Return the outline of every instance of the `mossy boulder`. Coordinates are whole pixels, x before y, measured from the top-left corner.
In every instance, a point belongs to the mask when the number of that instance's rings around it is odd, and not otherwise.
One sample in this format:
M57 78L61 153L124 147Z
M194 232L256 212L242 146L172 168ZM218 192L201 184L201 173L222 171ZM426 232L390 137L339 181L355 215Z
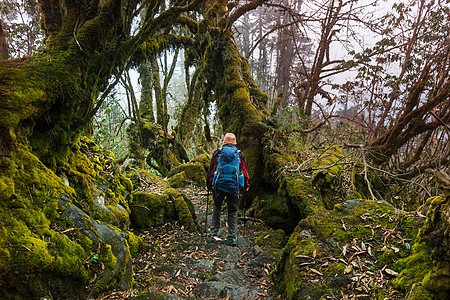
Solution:
M133 226L139 228L144 228L152 226L159 226L171 221L177 221L188 230L197 230L196 217L194 207L190 199L183 195L176 189L171 187L168 181L154 174L144 170L140 170L130 173L132 179L137 186L141 185L138 191L134 192L129 206L131 210L130 218ZM173 176L176 176L183 173L178 173Z
M131 204L130 203L131 214L130 216L133 227L142 228L160 225L164 224L166 222L166 218L167 210L171 207L167 205L168 199L168 195L160 195L153 193L138 191L133 194L133 200Z
M316 159L312 162L311 166L313 169L313 184L319 189L325 208L329 209L333 209L334 204L339 203L340 178L339 178L344 168L342 163L344 158L343 150L338 145L334 145L330 147Z
M270 194L264 194L261 196L256 196L250 209L248 214L254 214L258 218L263 220L270 226L277 229L282 229L288 232L292 232L295 227L296 226L292 224L298 222L292 220L290 216L289 209L287 203L287 199L284 197L274 193Z
M393 282L395 287L404 291L410 291L408 295L408 299L447 299L450 291L450 213L448 197L442 196L436 196L428 199L423 209L427 210L425 223L418 233L417 240L413 246L413 250L411 255L395 263L395 269L401 273Z
M300 220L323 209L323 205L318 190L313 187L309 179L301 177L288 176L290 177L283 178L276 193L265 193L260 196L256 196L249 211L272 227L282 229L288 234L292 233Z
M282 170L288 166L296 165L296 159L292 156L287 153L283 153L278 151L274 153L267 153L265 156L264 180L274 188L277 189L281 182L283 178L280 174L281 170ZM269 147L269 145L265 145L265 147Z
M171 187L176 188L181 188L185 186L186 184L186 180L187 178L185 173L183 170L183 172L175 174L169 178L168 177L168 181Z
M353 261L370 261L371 272L375 274L381 270L393 268L393 263L400 258L408 255L410 251L406 245L405 240L415 236L422 221L418 216L398 211L386 202L382 201L354 200L341 203L335 206L333 211L323 209L300 221L289 239L282 256L273 275L278 290L289 299L302 299L308 295L311 299L319 299L338 294L357 294L358 290L350 290L356 285L349 285L359 272L365 272L364 265L358 264ZM393 255L388 257L382 267L378 262L379 258L385 253L386 249L393 250ZM375 287L370 292L370 297L376 298L377 293L383 293L383 289ZM386 232L391 232L387 239Z
M298 222L302 219L322 209L323 203L318 188L311 184L311 179L289 171L297 168L298 163L296 158L284 151L286 143L284 133L281 131L274 133L278 138L271 137L267 135L264 140L263 147L264 163L265 167L264 170L265 190L260 192L254 198L252 205L254 215L262 219L275 228L282 228L288 234L292 233Z
M287 241L287 237L285 233L282 229L277 229L279 230L270 230L262 232L255 238L254 243L256 245L264 249L281 249L286 245Z
M205 187L206 185L206 171L203 163L199 162L188 162L190 163L181 164L170 171L168 176L170 177L176 174L183 172L185 173L187 180L189 180L201 187Z
M113 152L100 150L96 144L90 139L86 137L81 137L79 143L68 155L68 160L71 164L59 168L59 177L68 179L66 184L73 188L77 194L79 200L77 203L82 209L95 219L111 224L125 230L129 225L129 213L128 202L131 197L131 193L133 186L132 182L120 172L115 164L115 158Z
M94 295L112 287L128 289L132 281L130 247L139 248L140 239L110 224L95 220L96 207L92 195L92 179L100 180L115 196L110 197L112 203L123 204L124 210L115 214L124 214L123 221L128 218L125 200L125 191L131 187L130 182L120 176L109 176L110 181L99 175L101 171L80 151L81 145L76 143L71 151L67 153L63 160L64 164L58 167L59 177L55 172L44 165L25 143L19 143L14 151L0 160L0 226L1 230L0 247L0 282L2 295L12 295L19 298L54 297L59 298L73 298L86 292ZM112 220L116 217L106 217L112 212L103 214L106 219ZM74 176L64 176L73 172Z
M211 157L212 156L207 153L203 153L190 161L190 163L201 163L203 166L206 172L209 167L211 158Z

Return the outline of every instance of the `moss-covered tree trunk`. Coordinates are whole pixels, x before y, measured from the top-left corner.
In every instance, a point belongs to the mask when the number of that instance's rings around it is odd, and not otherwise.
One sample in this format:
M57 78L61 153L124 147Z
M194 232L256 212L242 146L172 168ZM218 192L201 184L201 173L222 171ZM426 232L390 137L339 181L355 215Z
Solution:
M214 92L214 99L217 103L218 109L218 116L225 132L232 132L236 134L238 141L238 145L244 152L248 165L250 178L255 191L261 186L262 178L262 138L268 128L267 123L271 116L266 108L267 95L258 89L254 83L249 68L248 60L241 55L236 45L231 25L242 12L256 7L265 1L253 1L251 6L244 6L242 10L238 10L235 15L228 16L228 1L217 1L211 2L205 1L202 12L204 18L199 25L199 30L195 39L198 43L197 47L198 51L194 56L202 58L202 64L194 74L190 87L189 99L182 113L181 117L183 128L179 128L180 136L185 144L188 140L203 109L207 109L205 104L212 99L209 95L209 88Z
M88 1L38 0L42 15L41 24L46 33L44 51L19 60L4 60L0 62L0 299L9 295L25 298L47 297L64 298L91 298L97 293L109 288L128 289L132 281L130 249L137 242L131 233L127 232L129 211L126 199L132 189L132 183L112 168L107 167L115 158L109 154L101 151L88 140L79 140L82 133L89 133L93 116L103 100L115 81L126 68L131 56L142 50L143 42L148 41L163 28L176 23L181 12L192 9L197 1L189 1L190 5L159 10L158 1L151 1L138 31L131 32L134 17L142 5L147 5L149 1L120 0ZM88 157L97 162L92 163Z

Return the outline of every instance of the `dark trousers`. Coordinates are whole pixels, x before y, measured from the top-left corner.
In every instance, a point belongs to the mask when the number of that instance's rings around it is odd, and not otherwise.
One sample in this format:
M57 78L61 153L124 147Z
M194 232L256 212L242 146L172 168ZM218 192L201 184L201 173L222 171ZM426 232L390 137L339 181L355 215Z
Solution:
M239 197L238 192L232 194L216 190L214 194L214 200L212 220L212 230L218 231L220 227L220 218L222 205L225 198L227 202L228 216L228 238L236 238L237 230L237 221L238 217L237 216L239 204Z

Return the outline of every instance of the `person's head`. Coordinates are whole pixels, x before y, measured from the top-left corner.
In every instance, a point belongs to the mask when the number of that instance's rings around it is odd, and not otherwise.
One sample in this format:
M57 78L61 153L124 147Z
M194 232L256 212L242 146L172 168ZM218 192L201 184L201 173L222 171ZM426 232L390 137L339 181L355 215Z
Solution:
M223 141L223 144L232 144L236 145L236 136L232 133L226 133Z

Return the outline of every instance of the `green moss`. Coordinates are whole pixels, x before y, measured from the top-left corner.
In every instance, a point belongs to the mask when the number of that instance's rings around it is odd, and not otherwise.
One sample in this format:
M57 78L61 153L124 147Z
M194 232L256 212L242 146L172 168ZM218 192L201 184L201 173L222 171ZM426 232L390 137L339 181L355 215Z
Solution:
M127 240L126 238L129 247L131 256L134 257L136 256L143 243L143 238L139 236L138 236L133 233L129 231L126 231L127 236Z
M428 298L443 299L449 294L450 278L450 263L448 262L449 252L448 242L449 238L448 232L449 222L447 217L448 213L448 199L445 197L433 197L428 199L425 205L428 211L425 223L418 233L417 241L413 246L411 255L396 262L394 266L400 273L398 277L392 282L396 288L401 289L406 291L412 289L412 293L416 299L424 295Z
M133 200L130 205L131 213L130 217L133 225L139 228L164 224L165 220L164 218L165 216L168 196L164 195L158 195L140 191L133 194Z
M337 203L340 187L340 181L339 176L344 169L342 164L344 156L343 150L339 146L334 145L329 148L318 158L313 161L311 165L314 170L313 172L314 176L313 183L319 190L325 207L328 209L333 209L333 206Z
M174 175L178 173L184 172L185 174L187 179L192 181L198 185L202 187L206 186L206 172L204 167L202 163L189 163L185 164L182 164L176 167L170 171L169 176L169 177Z
M408 294L408 300L430 300L435 299L432 294L429 293L423 286L419 285L415 284L417 285L413 285L413 286ZM446 298L441 298L444 299Z
M185 186L186 184L185 182L187 178L185 173L184 171L176 174L167 179L171 187L176 188L181 188Z
M259 246L263 248L275 248L279 249L283 248L286 244L287 242L287 238L284 231L281 229L277 229L279 230L274 230L262 232L259 236L255 238L254 243L254 244Z
M117 259L116 258L112 252L111 245L103 245L100 256L99 263L102 263L107 267L111 269L114 269L117 263Z
M315 257L316 261L323 257L332 256L336 258L342 257L346 262L348 258L343 256L343 246L362 242L371 244L371 252L378 257L378 263L376 267L381 269L383 265L387 265L391 268L396 260L409 254L408 250L404 248L394 252L390 247L385 247L381 244L373 243L373 240L384 241L385 235L385 230L401 231L401 237L409 236L412 232L416 232L421 220L407 214L395 210L392 206L385 202L350 200L341 203L332 211L322 209L300 221L290 237L274 274L277 289L289 299L300 299L304 296L313 295L318 298L333 294L335 290L339 290L350 281L350 275L344 274L346 265L338 261L331 262L326 266L322 266L320 270L324 279L312 284L308 279L308 263ZM396 222L392 222L391 216L396 215ZM370 230L378 226L384 230ZM424 260L429 262L429 258Z
M427 273L422 282L424 288L430 291L432 291L436 294L440 294L440 293L448 295L448 291L450 287L450 278L449 267L450 267L449 263L444 263L440 266L437 266L431 271Z
M186 202L184 197L176 189L170 188L166 190L165 189L165 193L170 196L170 198L173 202L173 207L174 205L176 215L175 219L179 221L181 225L187 229L192 231L197 230L197 226L194 220L195 219L189 206Z
M338 163L342 162L344 155L343 151L338 145L334 145L329 147L325 152L312 162L311 167L313 168L326 169L326 172L331 175L336 176L340 174L343 170L343 166ZM321 170L317 170L314 173L318 174Z
M398 260L394 265L394 270L401 271L398 277L392 281L395 288L405 291L409 290L414 283L420 283L431 270L434 264L430 263L431 259L431 254L427 246L423 243L417 243L413 245L413 254L403 259Z

